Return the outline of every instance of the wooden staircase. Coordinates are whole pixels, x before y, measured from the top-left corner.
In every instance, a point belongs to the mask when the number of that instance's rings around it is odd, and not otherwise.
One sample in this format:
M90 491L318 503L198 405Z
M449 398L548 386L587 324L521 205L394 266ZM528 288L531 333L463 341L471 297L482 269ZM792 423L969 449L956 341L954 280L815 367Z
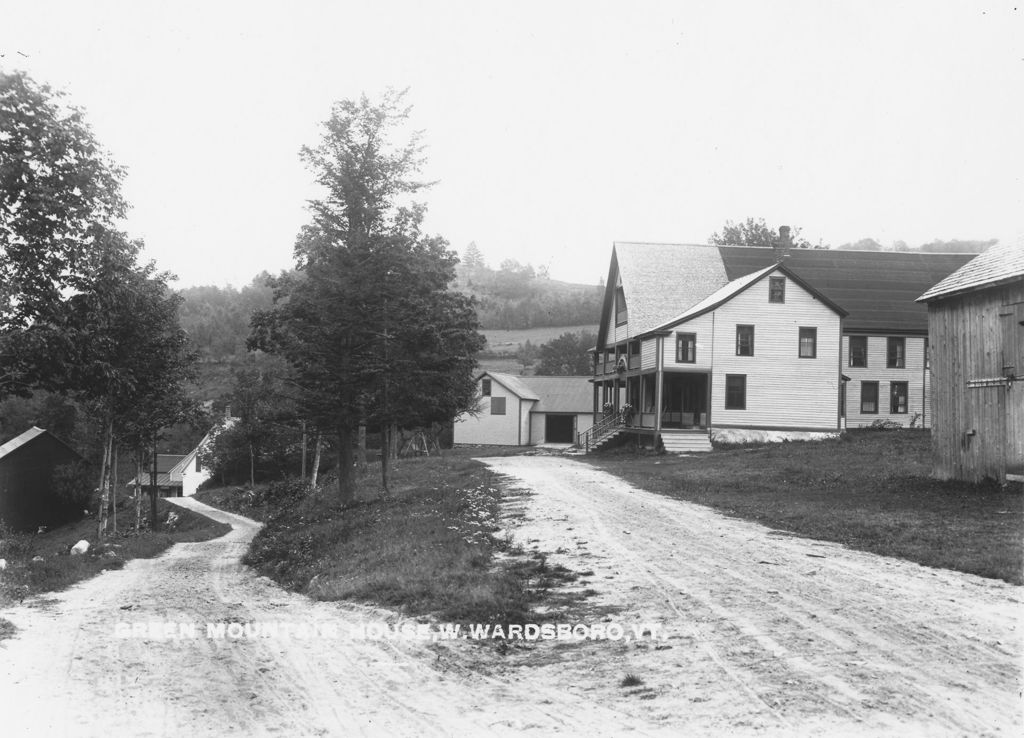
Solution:
M706 430L681 431L663 430L661 437L666 453L673 454L681 454L710 452L712 447Z
M625 430L625 420L618 412L604 418L586 431L578 434L576 443L571 451L575 449L581 451L585 454L606 447Z

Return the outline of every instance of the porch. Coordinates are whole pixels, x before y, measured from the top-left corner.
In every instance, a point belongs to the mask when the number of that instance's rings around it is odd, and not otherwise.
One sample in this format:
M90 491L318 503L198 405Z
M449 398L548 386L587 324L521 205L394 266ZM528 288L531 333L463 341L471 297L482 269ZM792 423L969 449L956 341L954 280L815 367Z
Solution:
M611 378L599 378L594 380L594 401L595 421L613 414L621 414L625 426L635 429L656 432L664 430L696 430L707 431L710 426L710 374L705 372L652 372L625 374Z

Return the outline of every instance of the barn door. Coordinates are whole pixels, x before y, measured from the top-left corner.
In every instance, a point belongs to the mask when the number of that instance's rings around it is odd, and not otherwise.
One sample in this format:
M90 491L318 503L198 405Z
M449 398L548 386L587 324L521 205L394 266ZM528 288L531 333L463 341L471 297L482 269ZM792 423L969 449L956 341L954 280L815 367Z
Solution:
M1002 348L1002 376L1014 378L1007 384L1005 408L1005 433L1006 473L1013 475L1024 475L1024 304L1004 305L1000 311Z

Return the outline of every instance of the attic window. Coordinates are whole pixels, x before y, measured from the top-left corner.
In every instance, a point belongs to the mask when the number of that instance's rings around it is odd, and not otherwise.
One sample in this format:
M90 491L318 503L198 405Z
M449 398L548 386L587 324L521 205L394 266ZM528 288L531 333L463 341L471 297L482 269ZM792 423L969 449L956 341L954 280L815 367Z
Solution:
M616 326L622 325L628 322L628 314L623 287L617 286L615 294L615 304Z
M785 277L769 277L769 303L785 303L785 291L786 281Z
M484 378L482 381L482 396L491 396L491 378Z

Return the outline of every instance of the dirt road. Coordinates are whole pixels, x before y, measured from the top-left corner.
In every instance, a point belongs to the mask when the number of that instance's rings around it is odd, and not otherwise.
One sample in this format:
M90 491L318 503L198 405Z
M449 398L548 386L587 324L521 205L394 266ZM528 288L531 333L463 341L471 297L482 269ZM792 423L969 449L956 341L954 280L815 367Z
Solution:
M383 640L354 636L362 626L396 625L396 615L370 608L315 602L290 594L239 564L258 523L206 507L208 515L234 525L234 531L215 541L178 545L156 560L137 560L53 597L46 604L0 611L21 629L17 636L0 644L0 734L7 736L274 736L562 734L596 736L631 734L743 735L880 734L1016 735L1020 732L1021 588L844 550L837 546L771 535L766 529L638 490L585 465L558 458L513 457L486 461L515 486L528 489L513 534L523 545L554 553L548 559L587 573L577 587L593 590L584 612L548 615L558 621L630 628L647 622L658 638L514 643L506 654L465 641L433 644L409 639ZM266 637L217 637L220 624L242 630L244 623L282 628ZM176 635L131 631L151 624L181 624Z
M0 611L21 629L17 636L0 644L0 736L230 736L469 735L512 734L532 727L543 734L566 731L627 730L630 718L600 706L576 707L578 699L472 674L463 667L460 653L482 650L468 642L438 654L420 640L360 638L360 626L396 625L394 613L313 601L288 593L240 564L240 558L260 526L252 521L186 500L178 502L235 527L226 537L202 543L178 544L159 559L130 561L124 570L107 572L54 597L46 605ZM275 635L236 638L206 636L207 624L278 626ZM177 625L173 636L124 637L124 626L147 628L150 623Z
M655 623L667 638L659 643L595 643L569 653L552 650L545 666L527 666L540 660L538 650L520 658L521 669L537 686L572 683L592 700L629 712L648 725L683 728L690 734L748 732L789 734L1022 735L1022 587L854 551L836 545L776 534L758 525L725 517L705 508L641 491L590 467L560 457L486 458L487 465L532 492L517 538L543 551L560 551L548 561L592 573L584 586L595 589L594 605L620 608L614 619ZM624 673L643 682L631 688L619 687Z

